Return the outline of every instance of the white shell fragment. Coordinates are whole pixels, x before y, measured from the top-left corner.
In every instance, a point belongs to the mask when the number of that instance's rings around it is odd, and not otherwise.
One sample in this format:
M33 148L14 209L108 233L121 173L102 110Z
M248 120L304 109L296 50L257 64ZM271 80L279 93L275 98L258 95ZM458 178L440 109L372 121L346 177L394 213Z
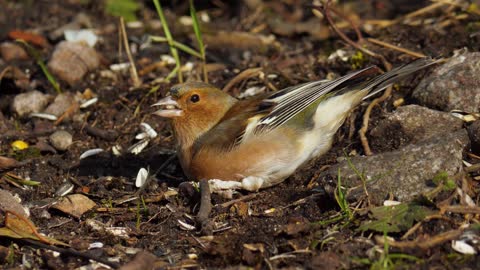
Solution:
M140 141L129 148L129 152L136 155L142 152L145 147L148 146L149 142L149 140L147 139Z
M449 113L453 116L461 119L465 122L470 123L468 122L473 122L479 119L480 119L480 114L478 113L471 113L459 110L453 110Z
M179 224L181 229L183 230L190 231L195 230L195 226L189 224L180 220L177 220L177 221Z
M143 132L147 134L149 138L153 139L153 138L157 137L158 134L149 124L145 123L141 123L140 126Z
M101 242L93 242L95 243L90 243L90 244L88 248L88 249L101 248L105 245Z
M329 55L328 59L329 61L333 61L338 58L344 62L348 61L349 60L348 53L344 50L340 49Z
M59 118L58 117L52 114L40 113L32 113L31 112L30 117L34 117L48 120L55 121Z
M161 55L161 61L166 63L172 65L176 63L175 59L172 56L168 55Z
M89 29L83 29L79 30L65 30L64 32L65 40L69 41L78 42L84 42L90 47L94 47L98 40L98 36L95 34L93 30Z
M477 252L474 247L461 240L453 240L451 244L452 248L453 249L458 252L462 254L475 255Z
M70 181L66 181L56 190L55 195L57 197L62 197L68 194L72 191L73 191L74 187L74 186Z
M80 105L80 109L81 108L83 109L88 107L98 102L98 98L95 97L95 98L90 99Z
M120 145L116 145L112 147L112 153L116 156L121 156L122 148Z
M129 28L134 29L143 28L144 26L143 22L139 21L130 21L132 22L127 22L126 24L127 28Z
M135 184L138 188L142 187L145 183L148 177L148 171L144 168L142 168L138 171Z
M393 206L401 204L401 202L397 201L389 200L385 200L383 204L385 206Z
M96 155L104 151L103 149L99 148L94 148L96 149L92 149L88 150L81 154L79 159L83 159L88 157L91 156Z
M109 66L110 70L117 72L129 70L127 69L130 68L130 63L126 62L126 63L113 64Z

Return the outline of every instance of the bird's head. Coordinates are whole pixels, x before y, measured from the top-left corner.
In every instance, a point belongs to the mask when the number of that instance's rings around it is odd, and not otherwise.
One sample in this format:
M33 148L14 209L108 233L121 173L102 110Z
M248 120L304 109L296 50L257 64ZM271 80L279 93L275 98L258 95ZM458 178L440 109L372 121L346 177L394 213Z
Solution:
M162 106L159 110L153 113L162 117L171 118L177 139L180 144L191 144L197 138L207 131L220 121L225 114L233 105L237 100L228 94L213 86L202 82L190 82L173 86L166 97L160 100L152 106Z

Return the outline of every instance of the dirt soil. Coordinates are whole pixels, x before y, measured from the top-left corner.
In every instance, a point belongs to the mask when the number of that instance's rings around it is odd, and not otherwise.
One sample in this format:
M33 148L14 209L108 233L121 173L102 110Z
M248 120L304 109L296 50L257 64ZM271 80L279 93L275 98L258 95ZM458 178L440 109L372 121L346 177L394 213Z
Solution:
M86 258L115 258L116 265L126 265L141 249L155 255L151 264L127 269L158 269L204 268L304 269L480 269L478 256L463 255L452 250L450 241L444 241L428 248L401 249L380 244L375 237L382 233L358 231L359 225L368 218L366 205L351 201L353 218L345 218L336 200L323 189L318 174L346 153L364 155L358 134L367 102L355 110L338 133L333 149L326 155L310 163L279 185L254 193L240 192L231 199L212 194L213 209L210 218L214 226L209 236L195 222L200 196L194 187L179 184L187 181L175 156L173 135L167 120L155 116L150 106L163 96L178 80L178 75L169 82L155 80L167 77L175 65L165 64L153 65L170 52L167 43L153 43L143 48L147 34L164 36L153 3L138 1L139 8L136 12L140 27L127 26L127 33L142 84L135 88L129 72L115 73L115 80L101 74L113 64L128 62L125 52L119 53L118 18L105 11L105 1L0 1L0 42L11 41L11 30L31 31L46 39L47 45L34 47L46 62L63 36L53 39L48 34L70 22L80 12L86 14L101 39L94 48L101 56L101 66L73 85L60 81L63 92L84 93L88 88L100 99L95 105L74 112L84 118L77 122L74 115L60 123L39 118L19 117L12 112L10 105L15 95L35 89L55 97L55 91L34 59L0 62L0 67L15 66L29 75L28 86L22 90L11 77L2 78L0 86L0 119L10 128L0 136L0 154L24 162L7 173L40 182L38 186L15 185L1 178L0 187L18 195L31 212L30 219L41 233L68 244L84 256L65 251L59 256L46 247L22 240L0 237L0 269L75 269L95 262ZM352 70L375 64L384 69L382 60L359 52L329 28L327 22L313 14L310 1L287 1L195 1L196 10L210 17L202 27L206 46L209 82L222 89L243 70L260 67L262 74L242 78L228 90L234 96L255 85L269 91L317 79L337 77ZM430 1L380 1L358 0L334 4L335 9L359 26L364 37L370 37L433 57L451 56L456 49L479 50L479 15L450 4L404 21L404 15L430 5ZM195 37L190 25L181 24L180 16L189 16L188 1L161 1L175 39L196 49ZM75 217L50 207L59 199L57 191L66 183L73 183L72 193L87 195L97 206L80 216ZM452 214L442 218L425 221L405 240L426 239L455 228L464 221L466 215ZM394 101L404 97L406 104L411 103L409 95L426 72L420 72L401 83L390 97L372 110L371 125L375 124L381 114L392 110ZM54 130L65 130L73 135L73 143L65 152L39 146ZM410 54L365 42L365 47L384 57L394 66L415 59ZM147 123L159 134L136 156L126 150L139 141L134 137L141 132L139 123ZM193 63L193 70L183 72L185 78L202 79L201 60L181 51L182 64ZM333 14L333 18L342 33L356 42L357 36L349 23ZM148 168L151 175L146 187L139 189L135 185L138 169ZM223 38L215 36L219 31L248 33L256 38L252 41L231 35ZM32 146L26 152L13 151L11 142L21 140ZM125 233L113 233L91 226L92 219L106 228L123 228ZM79 160L81 153L100 147L105 152ZM112 136L96 136L87 130L92 127L104 132L112 132ZM340 49L347 55L348 60L330 56ZM398 241L406 231L387 234ZM89 243L102 242L103 247L88 249ZM373 23L381 20L393 22L389 27ZM121 155L112 154L112 147L121 147ZM148 94L154 86L159 88L152 94Z

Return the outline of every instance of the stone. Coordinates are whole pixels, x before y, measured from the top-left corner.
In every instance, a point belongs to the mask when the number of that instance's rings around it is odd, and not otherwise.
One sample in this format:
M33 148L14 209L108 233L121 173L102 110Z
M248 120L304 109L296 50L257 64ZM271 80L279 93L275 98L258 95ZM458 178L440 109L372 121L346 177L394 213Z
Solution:
M51 134L49 138L50 142L54 148L60 151L64 151L68 149L68 147L72 144L73 140L73 139L72 135L68 132L63 130L58 130Z
M10 62L14 60L25 60L29 58L27 52L18 44L11 42L3 42L0 46L0 54L1 56L6 62Z
M46 107L50 99L50 96L42 93L42 92L35 90L32 91L16 95L13 100L11 107L12 111L21 117L25 116L31 113L35 113L40 112Z
M451 132L462 129L463 125L463 121L449 113L434 110L417 105L400 106L396 111L386 114L370 132L370 144L374 152L382 152L397 149L408 144L413 144L440 134L447 132Z
M340 173L342 186L346 187L346 195L348 200L358 200L365 197L363 181L359 175L363 175L371 203L375 205L382 205L383 201L391 194L399 201L404 202L410 201L422 193L430 191L434 186L429 182L440 173L446 172L450 177L463 171L462 159L463 151L469 146L469 140L466 130L462 129L456 132L440 134L417 144L411 144L401 149L370 156L354 157L334 165L320 175L319 179L327 192L333 194L338 180L338 173Z
M477 112L480 107L480 52L473 53L467 52L462 54L458 54L454 56L447 62L436 69L427 77L422 80L414 91L412 97L417 100L420 105L424 105L430 108L436 109L444 111L459 110L470 112Z
M59 117L64 114L67 110L73 107L72 115L75 111L77 111L79 107L78 103L75 99L75 95L71 93L67 92L65 92L57 95L52 103L45 109L44 113L51 114L56 116Z
M57 77L71 85L73 85L82 79L87 72L94 70L100 66L100 57L94 49L80 42L72 42L64 41L58 44L48 64L48 67Z

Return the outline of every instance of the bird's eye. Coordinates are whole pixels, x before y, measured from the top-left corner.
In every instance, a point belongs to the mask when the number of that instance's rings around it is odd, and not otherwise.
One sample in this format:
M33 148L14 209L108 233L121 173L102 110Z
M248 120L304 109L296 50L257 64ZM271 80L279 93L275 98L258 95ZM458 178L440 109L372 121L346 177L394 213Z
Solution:
M200 97L196 94L195 94L190 97L190 101L194 103L198 102L200 99Z

